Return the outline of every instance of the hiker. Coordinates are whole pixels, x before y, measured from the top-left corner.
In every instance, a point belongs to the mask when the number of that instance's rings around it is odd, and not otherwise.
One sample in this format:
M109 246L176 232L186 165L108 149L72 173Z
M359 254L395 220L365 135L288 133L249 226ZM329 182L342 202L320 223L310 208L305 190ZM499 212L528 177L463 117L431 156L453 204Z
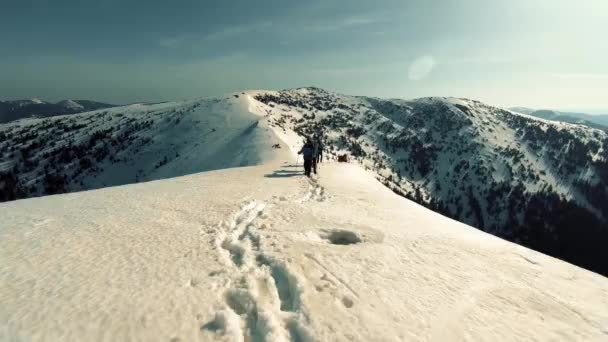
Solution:
M298 153L299 154L303 154L305 175L309 177L311 176L311 168L313 164L314 157L314 153L313 144L310 140L307 140L307 141ZM316 174L316 169L315 172Z
M313 142L313 153L312 168L314 172L314 174L317 174L317 165L319 149L319 142L317 137L316 136Z
M319 141L318 145L318 149L316 155L316 162L317 164L322 162L323 156L323 145L321 141Z
M320 163L322 161L323 145L322 140L323 142L323 130L321 126L317 126L316 131L314 135L314 164L315 174L316 172L316 164Z

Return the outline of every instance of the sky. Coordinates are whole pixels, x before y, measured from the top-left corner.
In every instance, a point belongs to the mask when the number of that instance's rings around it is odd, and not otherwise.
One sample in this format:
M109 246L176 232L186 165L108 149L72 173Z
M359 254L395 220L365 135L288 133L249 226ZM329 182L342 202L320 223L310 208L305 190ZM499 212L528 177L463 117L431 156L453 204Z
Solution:
M37 98L50 101L65 99L90 99L115 103L174 100L217 95L248 89L279 89L314 86L347 94L407 99L428 96L451 96L471 98L496 105L608 112L608 0L375 0L259 0L219 0L215 1L167 0L0 0L0 99Z

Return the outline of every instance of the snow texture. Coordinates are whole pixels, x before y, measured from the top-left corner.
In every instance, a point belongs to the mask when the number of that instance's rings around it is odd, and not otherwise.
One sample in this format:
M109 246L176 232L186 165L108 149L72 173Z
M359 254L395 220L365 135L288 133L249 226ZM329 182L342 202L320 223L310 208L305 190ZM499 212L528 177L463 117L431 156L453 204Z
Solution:
M359 166L339 163L321 164L320 176L310 180L301 176L301 166L288 161L202 173L159 181L3 203L0 208L0 340L54 341L121 340L169 341L289 341L502 340L577 340L598 341L608 339L608 279L558 260L505 241L435 213L391 192Z

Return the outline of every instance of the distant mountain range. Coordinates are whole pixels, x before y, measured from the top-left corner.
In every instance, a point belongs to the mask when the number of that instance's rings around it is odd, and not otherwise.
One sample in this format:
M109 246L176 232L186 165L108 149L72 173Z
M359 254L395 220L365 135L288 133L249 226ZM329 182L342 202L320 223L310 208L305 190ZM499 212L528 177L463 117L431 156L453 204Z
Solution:
M5 123L25 118L36 117L49 117L68 114L72 114L113 107L116 105L86 100L63 100L56 103L47 102L36 99L29 100L22 100L0 101L0 123Z
M608 114L604 115L595 115L573 112L563 112L552 110L548 110L544 109L540 110L524 107L511 107L510 110L520 113L548 120L579 124L608 131Z

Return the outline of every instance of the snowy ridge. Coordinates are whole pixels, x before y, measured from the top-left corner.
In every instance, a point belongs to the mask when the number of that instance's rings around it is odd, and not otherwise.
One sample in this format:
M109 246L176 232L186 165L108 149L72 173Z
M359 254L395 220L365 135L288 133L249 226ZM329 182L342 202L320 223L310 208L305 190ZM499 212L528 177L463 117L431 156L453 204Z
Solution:
M259 104L255 110L265 114L276 131L285 135L295 132L301 136L310 136L321 127L325 131L329 153L335 153L347 151L383 183L396 192L445 215L492 233L592 269L608 274L608 264L602 261L607 257L603 247L608 241L608 190L608 157L608 135L602 131L574 124L550 121L489 106L474 100L436 97L411 100L386 100L374 98L346 96L314 88L305 88L274 92L251 92ZM586 222L582 229L574 230L575 221Z
M280 148L282 143L258 116L248 112L246 100L235 95L228 98L216 98L148 105L138 104L67 116L61 116L40 120L25 120L0 126L0 139L3 152L0 162L0 171L7 172L8 183L0 199L8 199L91 189L178 176L209 170L260 164L274 159L284 153Z
M59 115L79 113L105 108L116 107L113 105L94 101L84 100L65 100L54 103L46 102L35 98L30 100L18 100L0 101L0 123L4 123L26 118L39 117L51 117Z
M531 116L559 122L564 122L583 125L608 131L608 115L594 115L572 112L563 112L543 109L539 110L523 107L513 107L509 109L518 113L523 113Z
M64 100L57 103L57 105L61 106L69 110L75 111L79 111L84 109L84 106L72 100L71 100L67 99L69 100Z
M0 204L0 276L0 339L43 341L90 340L205 341L352 341L401 340L548 340L555 339L601 341L608 336L608 279L593 273L492 236L432 212L393 193L357 165L322 163L320 178L310 181L300 176L299 165L277 162L254 167L236 168L144 183Z

